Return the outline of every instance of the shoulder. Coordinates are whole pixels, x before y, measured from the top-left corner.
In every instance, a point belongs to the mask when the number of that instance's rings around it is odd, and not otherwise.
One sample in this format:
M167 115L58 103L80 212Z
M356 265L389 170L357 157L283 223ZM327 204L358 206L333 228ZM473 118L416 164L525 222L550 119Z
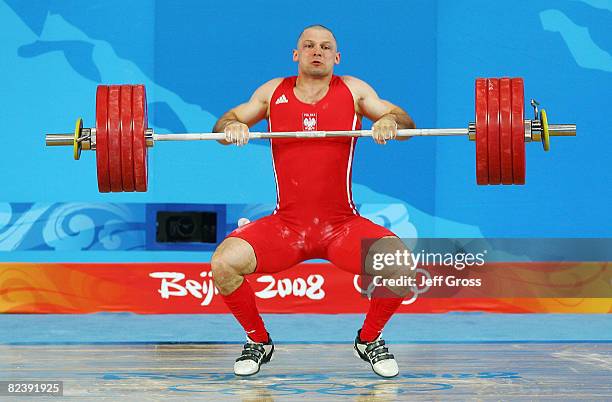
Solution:
M268 94L268 93L271 95L284 79L283 77L277 77L279 78L274 78L266 82L260 86L257 90L257 92L260 92Z
M274 89L286 78L282 77L278 77L270 80L263 84L262 87L269 87Z
M274 78L268 81L263 84L254 92L253 97L263 102L269 102L269 101L277 87L281 84L284 79L285 78L280 77Z
M346 84L353 94L358 98L362 98L366 96L373 91L372 87L366 82L356 77L346 75L340 77L342 81Z
M341 78L341 79L345 84L350 85L361 85L365 84L367 85L368 84L364 81L356 77L348 75L344 75L339 77Z

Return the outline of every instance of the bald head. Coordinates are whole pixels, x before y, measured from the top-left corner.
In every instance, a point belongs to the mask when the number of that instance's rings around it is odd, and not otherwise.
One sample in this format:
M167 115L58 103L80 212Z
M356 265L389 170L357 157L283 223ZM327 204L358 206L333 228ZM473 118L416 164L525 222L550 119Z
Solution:
M315 25L310 25L304 28L298 37L297 43L298 49L299 47L300 41L303 37L306 32L312 30L321 30L325 31L329 33L333 39L336 49L337 47L337 42L335 36L331 30L332 29L330 29L323 25L317 24L313 24Z

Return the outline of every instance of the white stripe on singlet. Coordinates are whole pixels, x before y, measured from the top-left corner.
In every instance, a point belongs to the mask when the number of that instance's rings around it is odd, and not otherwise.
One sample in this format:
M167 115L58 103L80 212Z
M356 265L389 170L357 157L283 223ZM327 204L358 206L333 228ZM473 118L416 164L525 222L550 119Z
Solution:
M346 189L349 206L352 210L355 215L357 215L357 212L351 196L351 188L350 175L351 171L354 148L356 137L351 137L351 145L348 159L346 175ZM357 121L357 115L355 112L352 126L352 130L355 130Z
M280 204L280 196L279 185L274 159L274 154L272 144L272 139L270 139L270 148L272 157L272 161L274 176L276 188L277 198L277 202L275 210L274 209L273 214L276 214L279 208ZM271 115L268 120L269 126L269 131L272 132L272 128Z

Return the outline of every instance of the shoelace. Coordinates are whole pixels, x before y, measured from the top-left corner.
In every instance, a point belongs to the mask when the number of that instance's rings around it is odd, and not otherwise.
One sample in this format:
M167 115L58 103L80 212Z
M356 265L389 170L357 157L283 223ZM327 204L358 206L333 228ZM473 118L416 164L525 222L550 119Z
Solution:
M365 354L367 355L372 365L382 360L393 359L394 355L388 352L388 348L384 346L386 342L383 340L379 340L375 342L369 343L365 350Z
M236 359L236 361L251 360L258 362L265 353L265 350L262 344L252 343L246 343L243 348L243 350L240 357Z

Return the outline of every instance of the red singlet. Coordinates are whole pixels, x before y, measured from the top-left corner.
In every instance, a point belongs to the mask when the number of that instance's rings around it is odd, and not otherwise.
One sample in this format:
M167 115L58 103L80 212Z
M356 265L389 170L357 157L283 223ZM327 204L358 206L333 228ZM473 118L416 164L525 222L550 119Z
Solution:
M250 223L235 230L228 236L245 239L253 247L257 260L256 272L278 272L307 259L318 258L327 259L341 268L356 273L360 273L360 240L394 236L391 231L359 216L352 199L351 186L351 171L356 138L340 137L333 138L273 139L271 145L277 192L277 206L272 215ZM352 93L340 77L333 75L327 94L315 104L302 103L295 95L294 90L297 77L286 77L276 89L270 99L269 131L317 131L356 130L361 128L361 118L356 113Z
M285 217L291 219L308 215L337 219L344 219L357 213L352 199L351 188L351 170L356 138L340 137L336 138L277 139L271 141L272 152L277 189L277 207L274 213L281 213ZM314 131L353 130L361 128L361 119L355 112L352 93L339 76L333 76L328 91L324 97L315 104L307 104L300 101L294 94L296 77L287 78L277 87L271 99L268 127L270 131Z

